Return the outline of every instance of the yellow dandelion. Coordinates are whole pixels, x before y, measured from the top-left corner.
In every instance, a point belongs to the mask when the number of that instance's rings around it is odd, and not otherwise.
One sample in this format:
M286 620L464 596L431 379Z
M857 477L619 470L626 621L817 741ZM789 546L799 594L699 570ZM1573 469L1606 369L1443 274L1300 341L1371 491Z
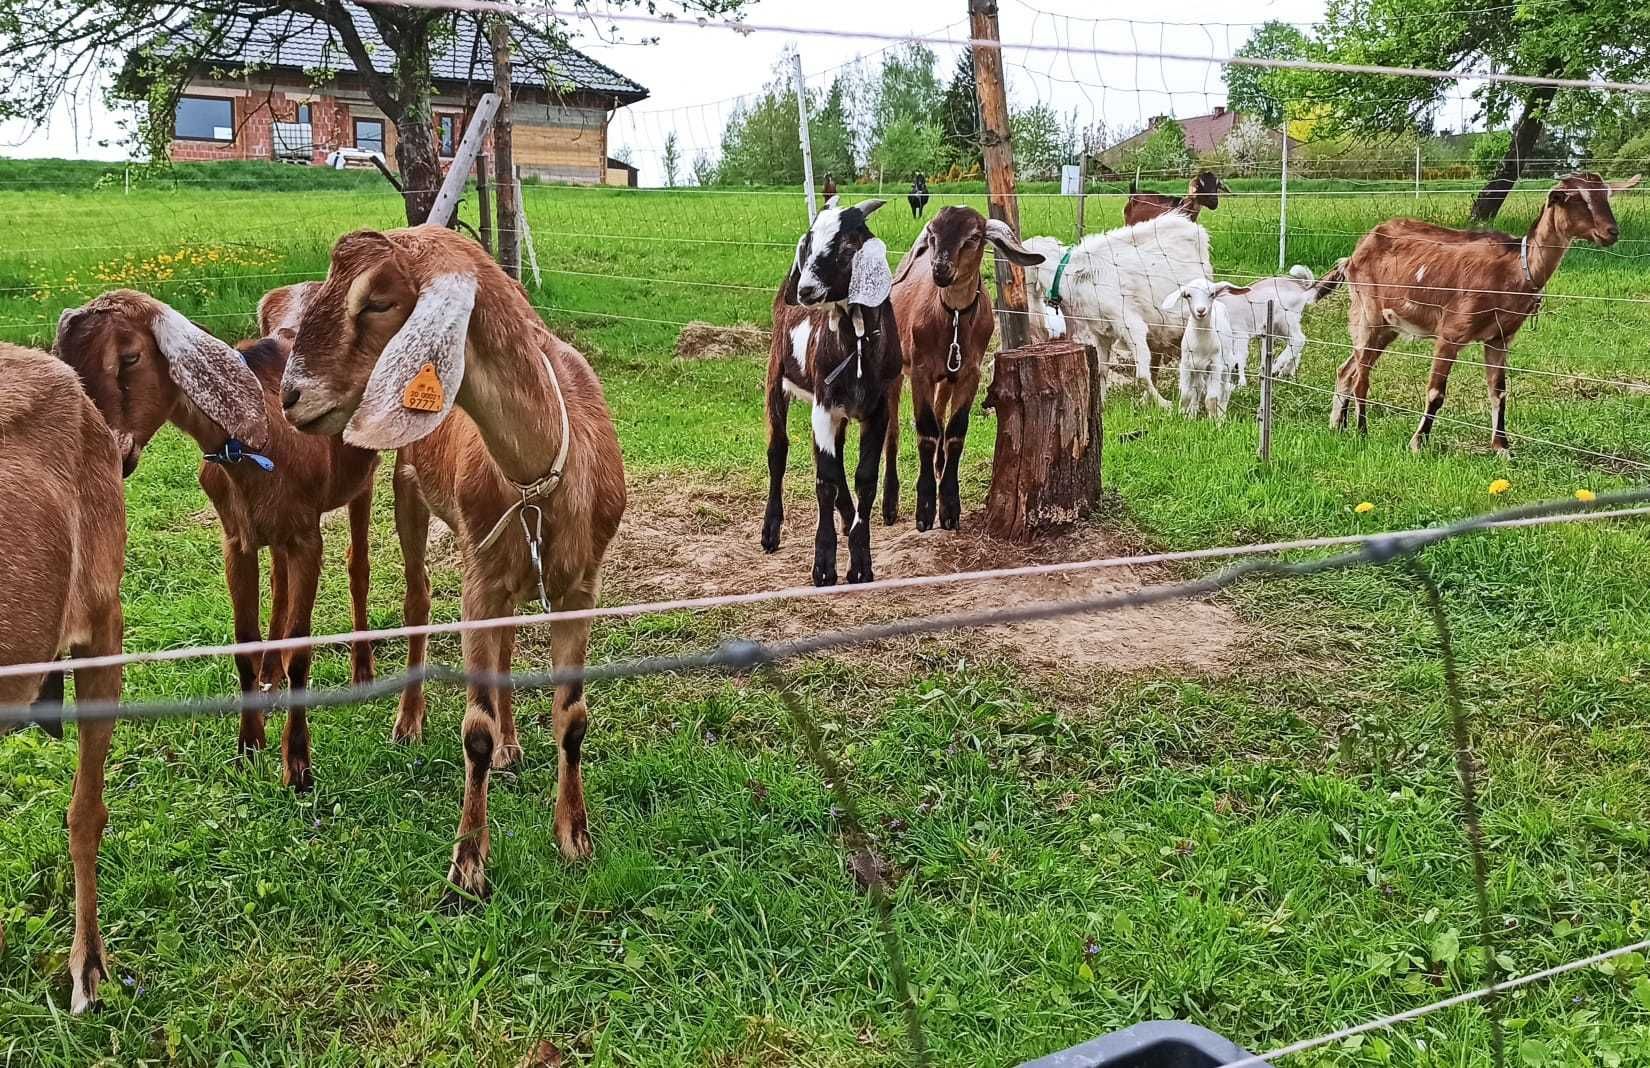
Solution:
M1585 503L1589 503L1596 500L1596 492L1586 488L1576 489L1574 494L1575 498L1580 501Z
M1354 512L1358 514L1366 514L1373 511L1375 507L1373 503L1368 501L1362 501L1354 507Z
M1495 480L1489 484L1488 489L1489 494L1494 495L1500 495L1505 493L1511 489L1511 482L1503 478Z

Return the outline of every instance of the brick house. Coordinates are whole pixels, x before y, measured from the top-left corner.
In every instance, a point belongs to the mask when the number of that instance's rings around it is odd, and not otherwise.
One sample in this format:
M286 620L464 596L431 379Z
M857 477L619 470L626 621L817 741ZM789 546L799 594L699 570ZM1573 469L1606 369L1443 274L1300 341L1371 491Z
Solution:
M1184 134L1187 147L1193 156L1204 156L1219 151L1233 131L1247 119L1244 115L1217 105L1210 114L1176 119ZM1106 167L1121 168L1130 152L1142 146L1159 124L1170 116L1153 116L1145 129L1104 149L1097 157ZM1278 130L1268 128L1266 135L1275 151L1281 151L1282 135ZM1300 146L1301 142L1291 136L1289 145L1292 150Z
M372 103L357 69L329 27L302 14L288 13L218 34L225 47L201 58L201 73L189 81L175 106L171 157L177 161L272 160L324 165L338 148L377 153L395 167L396 126ZM647 89L574 49L537 42L517 42L513 59L513 155L522 174L554 181L599 184L608 182L608 125L615 110L647 98ZM439 154L445 159L453 156L469 118L469 105L492 85L492 50L470 20L462 20L453 39L440 44L432 60L432 114ZM365 11L351 4L354 25L380 73L389 74L394 60Z

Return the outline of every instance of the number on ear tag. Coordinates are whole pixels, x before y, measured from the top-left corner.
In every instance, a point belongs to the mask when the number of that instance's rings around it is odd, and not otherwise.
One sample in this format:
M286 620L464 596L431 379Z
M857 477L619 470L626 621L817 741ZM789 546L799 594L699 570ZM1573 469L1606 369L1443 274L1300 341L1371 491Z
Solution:
M410 410L428 412L440 412L444 404L444 390L432 362L425 362L418 372L406 387L403 396L403 406Z

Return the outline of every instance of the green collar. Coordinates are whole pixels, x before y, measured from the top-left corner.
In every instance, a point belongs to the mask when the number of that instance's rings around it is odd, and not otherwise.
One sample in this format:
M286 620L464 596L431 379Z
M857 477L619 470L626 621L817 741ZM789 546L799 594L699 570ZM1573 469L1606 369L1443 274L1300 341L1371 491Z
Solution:
M1057 267L1053 282L1045 302L1050 306L1059 307L1063 301L1060 292L1060 288L1063 276L1075 247L1075 245L1064 253Z

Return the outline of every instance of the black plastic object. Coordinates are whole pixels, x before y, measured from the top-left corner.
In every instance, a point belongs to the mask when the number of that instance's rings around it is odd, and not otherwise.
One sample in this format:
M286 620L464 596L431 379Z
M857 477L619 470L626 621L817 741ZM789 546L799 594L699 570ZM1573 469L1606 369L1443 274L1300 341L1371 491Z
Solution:
M1143 1023L1023 1064L1020 1068L1212 1068L1251 1057L1249 1053L1206 1029L1178 1021L1158 1021Z

